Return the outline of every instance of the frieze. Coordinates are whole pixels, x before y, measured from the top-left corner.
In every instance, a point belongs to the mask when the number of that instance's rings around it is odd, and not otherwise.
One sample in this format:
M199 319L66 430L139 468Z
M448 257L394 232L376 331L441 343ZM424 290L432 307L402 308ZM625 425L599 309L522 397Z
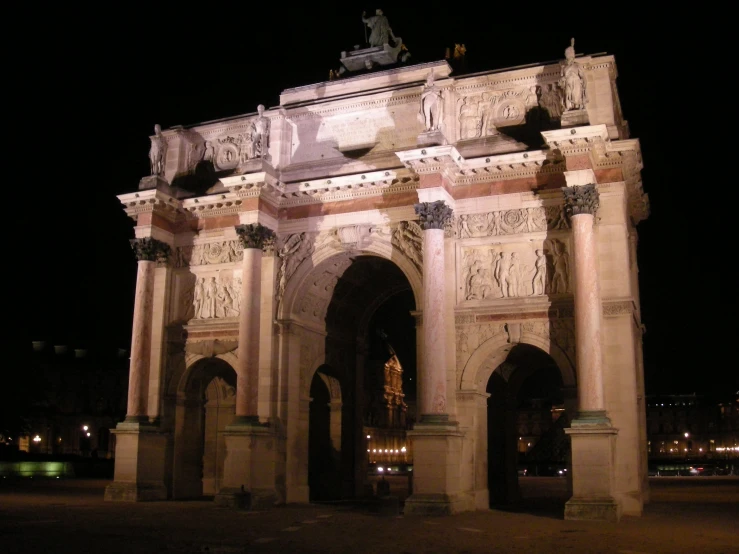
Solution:
M238 240L233 240L229 241L225 241L202 244L182 246L176 249L175 266L179 268L185 267L229 263L240 262L243 258L243 250L240 245Z
M634 311L633 302L631 301L618 301L614 302L603 302L603 316L616 316L630 314Z
M457 224L457 232L460 239L520 234L568 229L569 225L564 215L563 207L559 205L553 206L524 208L483 213L460 215Z

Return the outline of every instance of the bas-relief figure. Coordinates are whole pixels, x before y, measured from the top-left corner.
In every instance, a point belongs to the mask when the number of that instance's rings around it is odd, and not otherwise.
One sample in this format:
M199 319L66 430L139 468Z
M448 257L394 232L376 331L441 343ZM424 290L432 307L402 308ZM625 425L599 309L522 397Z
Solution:
M151 145L149 155L151 170L151 175L162 175L164 171L167 149L167 143L166 139L162 134L160 124L155 124L155 134L151 139Z
M585 72L583 68L575 59L574 38L571 38L571 44L565 51L565 61L561 67L561 75L559 83L564 92L562 99L563 111L568 111L584 109L587 101Z
M414 221L401 221L392 234L391 242L412 261L418 270L422 273L423 263L422 249L423 239L423 232L418 224Z
M421 95L421 102L419 114L419 119L424 126L424 131L432 131L439 130L443 117L443 107L442 92L440 88L434 84L434 74L432 70L428 77Z
M241 282L237 278L226 281L220 281L214 276L197 278L193 294L193 319L208 319L237 317L240 311L241 293Z
M392 38L394 42L396 40L387 18L381 9L377 9L375 16L366 17L366 12L362 12L362 22L369 27L371 31L368 42L371 47L381 47L385 44L389 44L389 39Z

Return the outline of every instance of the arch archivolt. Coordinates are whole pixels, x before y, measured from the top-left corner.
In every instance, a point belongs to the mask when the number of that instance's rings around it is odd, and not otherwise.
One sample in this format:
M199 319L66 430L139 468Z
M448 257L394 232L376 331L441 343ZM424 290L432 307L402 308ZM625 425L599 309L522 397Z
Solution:
M358 243L343 245L340 239L342 227L303 240L315 240L315 251L301 262L286 283L278 306L278 319L292 319L317 324L319 328L324 329L326 312L331 301L335 285L356 257L366 255L379 257L393 262L404 274L411 286L417 307L422 305L422 275L417 266L400 250L390 242L392 231L390 227L368 226L367 237Z
M200 354L189 352L185 352L185 369L181 376L177 379L172 379L171 387L175 390L169 391L180 397L184 397L187 393L190 386L192 377L198 366L200 361L216 358L222 360L227 363L230 368L236 373L238 358L237 353L232 351L211 357L207 357Z
M490 376L506 359L511 349L519 342L537 347L551 356L561 371L564 387L575 387L576 381L574 358L574 330L570 336L571 325L565 320L536 320L518 324L499 323L461 326L456 328L457 340L457 385L460 390L474 390L484 393ZM511 325L520 325L520 335L512 341ZM558 334L564 337L557 341ZM566 343L566 349L559 343Z

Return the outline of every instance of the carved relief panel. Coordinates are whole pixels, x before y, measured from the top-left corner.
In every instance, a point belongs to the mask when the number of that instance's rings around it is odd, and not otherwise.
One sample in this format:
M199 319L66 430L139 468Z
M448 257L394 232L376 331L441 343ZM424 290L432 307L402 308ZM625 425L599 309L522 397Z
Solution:
M536 87L521 87L521 88L498 91L493 90L459 97L458 103L458 112L460 135L461 140L472 139L499 134L497 128L513 125L519 125L525 122L527 111L538 105L538 100Z
M564 295L571 293L570 286L571 265L568 242L565 238L552 238L544 240L530 240L525 242L493 243L464 246L459 248L458 277L458 303L470 302L493 301L512 298Z
M237 240L231 240L204 244L181 246L176 249L175 260L175 266L180 267L239 262L243 259L243 250Z
M180 271L174 276L173 299L173 320L184 323L194 320L237 318L240 312L241 296L241 272L232 270L222 270L220 271L196 274L186 271Z

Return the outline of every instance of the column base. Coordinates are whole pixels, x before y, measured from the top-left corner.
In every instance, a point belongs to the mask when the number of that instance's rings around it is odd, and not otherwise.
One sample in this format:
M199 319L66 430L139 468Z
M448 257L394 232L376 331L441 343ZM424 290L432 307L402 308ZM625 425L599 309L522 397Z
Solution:
M114 482L105 488L104 501L123 501L130 502L164 500L168 499L169 493L166 483L166 454L168 435L161 432L158 427L134 421L123 421L112 431L116 436L116 451L114 477Z
M223 486L214 499L216 504L238 509L264 509L284 502L284 491L278 489L277 483L285 480L277 475L277 438L270 427L251 418L237 420L226 427L224 435L226 446L226 454L224 466Z
M587 428L592 427L611 428L611 420L607 417L605 409L601 411L581 411L577 412L575 417L571 423L571 428Z
M569 520L598 521L619 522L621 514L620 505L613 498L595 499L584 499L573 497L565 504L565 514L564 519Z
M104 497L104 501L133 502L158 501L167 499L168 495L167 490L163 482L153 482L149 483L143 482L129 483L117 482L113 482L105 488Z
M447 515L476 509L474 491L462 491L460 471L463 433L459 430L457 422L449 421L449 414L423 414L421 423L416 424L407 434L412 442L414 455L413 486L413 494L406 499L404 513L408 515Z
M417 494L413 494L405 500L404 515L413 515L436 516L450 515L471 510L466 506L467 502L459 495L435 494Z
M216 505L233 509L252 510L262 510L274 507L278 502L277 496L274 490L268 490L252 489L248 491L240 488L227 487L229 488L223 488L214 496L214 501Z
M571 437L572 467L572 480L573 496L566 504L565 519L604 521L619 521L622 510L621 504L615 497L615 441L618 430L604 424L605 412L599 415L591 412L591 417L582 418L580 413L569 429L565 429L565 433Z

